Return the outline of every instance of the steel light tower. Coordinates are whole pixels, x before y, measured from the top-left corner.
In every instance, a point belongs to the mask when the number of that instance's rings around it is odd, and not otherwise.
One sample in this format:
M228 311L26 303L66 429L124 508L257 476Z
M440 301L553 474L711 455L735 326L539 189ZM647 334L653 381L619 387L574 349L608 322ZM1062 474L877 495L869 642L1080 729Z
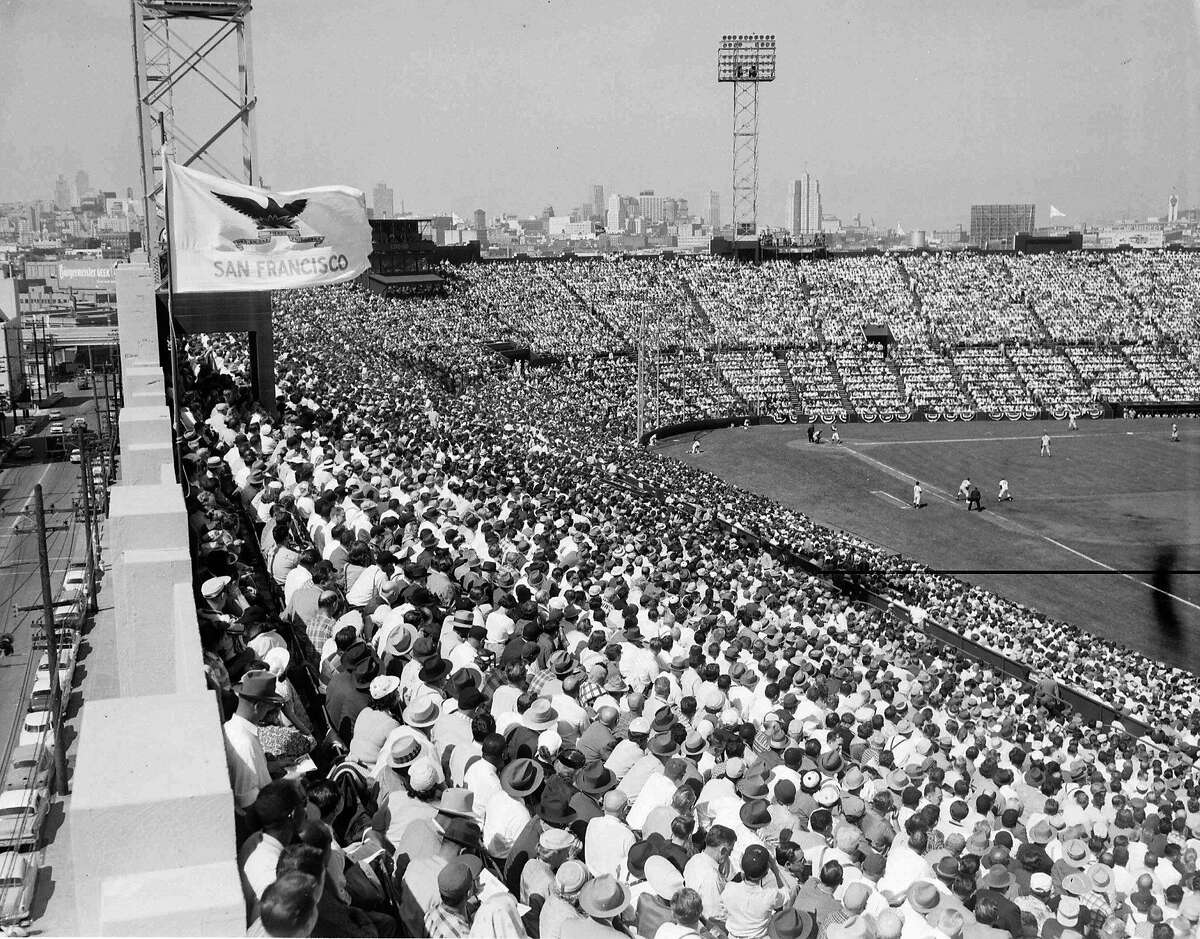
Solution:
M757 241L758 135L758 84L775 80L776 46L774 35L754 34L722 35L718 53L718 82L733 84L733 222L734 240Z
M251 0L130 0L132 33L143 182L146 248L152 259L159 250L163 223L157 200L164 187L165 160L171 159L185 166L196 164L225 178L254 185L259 179L250 24Z

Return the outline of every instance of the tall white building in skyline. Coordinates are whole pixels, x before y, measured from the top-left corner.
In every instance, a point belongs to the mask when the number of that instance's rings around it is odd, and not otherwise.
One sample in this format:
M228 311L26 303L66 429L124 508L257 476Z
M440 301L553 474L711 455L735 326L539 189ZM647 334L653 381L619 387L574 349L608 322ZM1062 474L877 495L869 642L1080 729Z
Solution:
M793 236L811 236L821 231L821 197L819 180L814 180L807 171L801 178L795 179L789 184L788 203L788 211L789 229Z
M612 233L623 231L625 221L624 204L622 197L618 193L613 193L608 196L605 224L606 231Z
M715 232L721 228L720 195L718 191L713 190L708 193L708 217L706 220L711 229Z

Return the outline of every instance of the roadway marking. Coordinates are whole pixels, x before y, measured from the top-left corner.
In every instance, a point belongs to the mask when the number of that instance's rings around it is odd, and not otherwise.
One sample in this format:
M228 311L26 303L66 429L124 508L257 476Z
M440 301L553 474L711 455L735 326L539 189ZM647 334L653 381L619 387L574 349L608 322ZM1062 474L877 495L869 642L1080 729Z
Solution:
M872 494L882 499L887 500L895 504L902 509L909 509L913 507L910 504L890 493L880 490L871 490Z
M1116 574L1151 591L1158 593L1195 610L1200 611L1200 605L1117 569L1091 556L1046 535L1040 533L1015 520L990 512L978 513L982 519L1003 528L1031 537L1039 538L1064 550L1098 567ZM847 446L845 451L892 477L905 481L912 480L911 476L874 458L856 451L853 447ZM945 502L956 501L941 490L922 484L923 492ZM1048 575L1055 572L1047 570Z

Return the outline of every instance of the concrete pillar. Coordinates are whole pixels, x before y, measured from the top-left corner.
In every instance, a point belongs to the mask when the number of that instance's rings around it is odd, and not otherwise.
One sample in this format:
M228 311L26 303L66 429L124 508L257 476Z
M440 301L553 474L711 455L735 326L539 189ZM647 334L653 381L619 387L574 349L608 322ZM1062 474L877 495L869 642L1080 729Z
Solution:
M142 549L151 546L163 549L181 549L186 552L189 546L187 520L182 494L176 485L127 485L123 483L111 489L109 520L108 524L113 558L123 551Z
M118 419L120 438L123 448L128 445L147 443L158 444L164 442L170 443L172 438L172 429L170 412L166 406L162 404L143 406L126 406L120 411Z
M163 371L158 365L141 365L129 364L124 370L125 383L124 392L124 401L126 406L166 405L167 401L167 385Z
M127 444L122 447L120 473L121 483L136 485L156 485L165 481L162 474L164 466L168 472L170 481L174 479L174 458L173 449L168 440L160 443Z
M68 817L79 934L113 934L153 932L158 935L237 934L244 932L244 903L237 877L233 801L225 758L224 741L213 692L116 698L84 702L72 796ZM150 898L155 886L178 885L192 883L177 896L173 886Z
M248 333L252 392L254 396L272 415L276 415L275 404L275 388L273 338L273 325L269 316L259 319L257 324L260 328Z
M240 877L236 862L231 859L225 862L105 878L102 885L101 910L98 934L104 936L238 936L246 934L244 905L229 903L230 897L241 895Z
M128 364L159 364L159 356L155 293L156 284L149 264L130 264L119 265L116 269L118 328L123 370Z
M175 584L185 585L191 600L191 560L186 542L182 547L155 549L124 549L115 555L112 568L113 603L120 614L114 624L115 647L119 694L125 696L175 693L203 689L203 664L194 605L181 611L175 592Z

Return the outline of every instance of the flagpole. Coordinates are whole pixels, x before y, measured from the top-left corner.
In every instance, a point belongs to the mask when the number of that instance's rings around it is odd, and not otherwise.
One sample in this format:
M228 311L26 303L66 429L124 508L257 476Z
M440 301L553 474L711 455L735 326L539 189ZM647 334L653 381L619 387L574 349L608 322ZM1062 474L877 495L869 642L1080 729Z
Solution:
M175 456L177 479L186 483L186 476L182 460L182 441L180 397L180 377L176 347L176 336L173 309L174 277L176 273L173 246L173 232L171 222L171 209L173 198L173 176L172 163L164 160L165 178L164 225L167 234L167 252L168 268L167 291L168 335L168 351L170 356L172 383L171 399L172 404L173 444Z

